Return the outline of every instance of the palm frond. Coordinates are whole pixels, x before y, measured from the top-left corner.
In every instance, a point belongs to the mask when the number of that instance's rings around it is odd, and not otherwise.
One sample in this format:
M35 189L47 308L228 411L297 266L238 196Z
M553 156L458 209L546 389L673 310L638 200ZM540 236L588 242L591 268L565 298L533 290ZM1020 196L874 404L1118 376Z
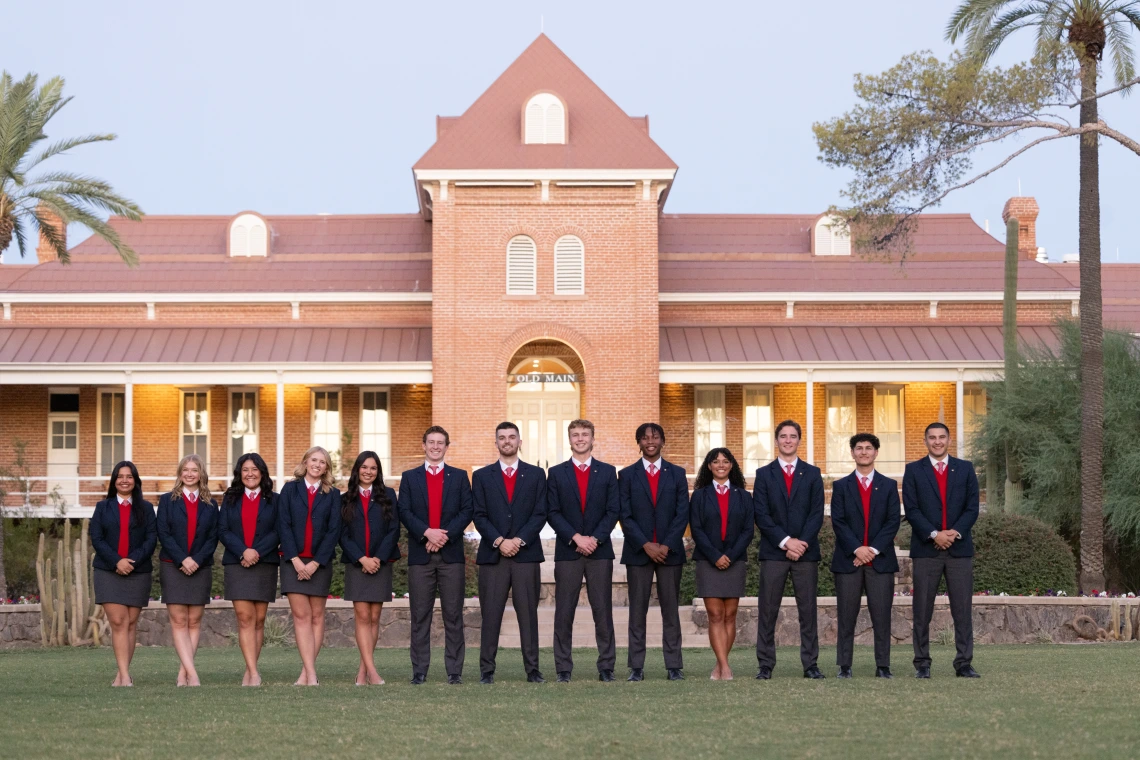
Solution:
M128 266L133 267L138 265L138 257L133 248L123 241L116 230L105 221L71 199L53 192L31 192L28 196L39 201L34 212L39 222L43 206L58 216L65 223L77 223L89 229L112 246ZM61 261L69 261L69 254L61 255Z
M51 145L28 163L24 168L24 172L29 171L40 163L74 148L84 145L98 142L113 141L118 136L109 132L108 134L95 134L61 140Z
M19 216L14 216L14 222L13 235L17 243L21 259L27 256L26 238L23 219Z
M45 212L43 205L36 207L33 211L33 215L38 225L41 237L47 241L61 263L69 263L70 259L66 244L66 229L67 219L61 213L56 219Z

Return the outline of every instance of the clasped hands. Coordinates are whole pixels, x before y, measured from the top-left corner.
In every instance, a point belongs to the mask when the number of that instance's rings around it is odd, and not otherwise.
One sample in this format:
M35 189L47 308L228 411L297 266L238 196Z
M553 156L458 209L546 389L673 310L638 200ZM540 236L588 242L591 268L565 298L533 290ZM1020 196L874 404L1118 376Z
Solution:
M188 556L182 561L180 568L181 572L188 576L193 575L199 568L198 564L192 557Z
M380 568L382 564L378 558L374 557L361 557L359 562L364 573L369 574L375 574Z
M669 547L663 544L652 542L646 542L642 548L653 562L660 564L665 563L669 553Z
M788 538L784 545L784 550L789 561L798 561L808 549L808 543L804 541L794 538Z
M429 553L433 553L441 551L448 542L448 531L444 529L429 528L423 533L426 540L426 548Z
M868 546L860 546L855 551L855 556L854 565L857 567L871 564L875 556L875 552Z
M243 553L240 562L241 566L248 568L257 564L260 560L260 556L258 552L251 548L247 548Z
M571 538L576 545L576 551L583 556L589 556L598 548L598 540L591 536L583 536L580 534L576 534Z
M116 565L115 572L120 575L128 575L133 572L135 561L125 557L120 559Z
M502 555L509 558L517 555L522 545L522 540L517 537L515 538L500 538L497 544L497 547Z
M950 548L954 542L961 535L955 530L949 529L940 531L934 536L933 541L940 550L946 550Z
M292 563L299 580L308 580L316 573L320 566L316 561L311 561L307 563L303 562L300 557L293 557Z

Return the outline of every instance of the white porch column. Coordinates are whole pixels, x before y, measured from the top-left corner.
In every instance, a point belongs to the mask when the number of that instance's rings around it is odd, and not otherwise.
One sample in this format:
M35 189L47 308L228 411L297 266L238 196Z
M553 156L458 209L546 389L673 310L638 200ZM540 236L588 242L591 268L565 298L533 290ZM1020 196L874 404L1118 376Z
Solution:
M276 397L276 473L275 477L279 489L283 483L285 470L284 459L285 450L284 435L284 392L283 371L277 370Z
M133 439L133 383L131 372L127 370L124 388L124 459L128 460L132 460Z
M814 395L813 370L807 370L806 391L806 436L807 454L806 459L808 463L814 464Z
M960 458L965 456L964 441L964 369L958 369L958 378L956 382L956 434L957 438L956 451L956 455Z

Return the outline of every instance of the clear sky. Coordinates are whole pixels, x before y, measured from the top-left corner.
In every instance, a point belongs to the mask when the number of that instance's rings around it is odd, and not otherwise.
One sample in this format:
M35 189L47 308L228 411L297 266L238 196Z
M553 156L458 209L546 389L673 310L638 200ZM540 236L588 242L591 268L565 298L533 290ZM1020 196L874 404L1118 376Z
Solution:
M402 3L374 2L79 2L59 0L50 4L14 3L4 10L6 33L0 66L14 74L62 75L74 100L51 123L53 137L111 130L120 136L116 143L84 147L54 164L106 178L150 214L229 214L249 208L266 214L411 212L417 208L410 167L433 141L435 115L460 115L538 34L542 22L549 36L630 115L650 114L651 135L681 167L666 212L813 213L838 202L845 176L819 163L810 125L837 115L853 106L852 75L881 72L907 53L924 49L947 55L942 29L957 0L890 0L790 2L621 2L614 0ZM1054 260L1077 249L1077 143L1059 141L1036 149L989 179L950 197L939 210L968 213L1002 237L1001 207L1019 188L1041 204L1037 241ZM1134 220L1140 157L1105 142L1101 152L1102 244L1105 260L1140 262L1140 241ZM1105 103L1105 117L1136 136L1140 131L1140 96ZM1032 33L1023 32L1001 63L1028 56Z

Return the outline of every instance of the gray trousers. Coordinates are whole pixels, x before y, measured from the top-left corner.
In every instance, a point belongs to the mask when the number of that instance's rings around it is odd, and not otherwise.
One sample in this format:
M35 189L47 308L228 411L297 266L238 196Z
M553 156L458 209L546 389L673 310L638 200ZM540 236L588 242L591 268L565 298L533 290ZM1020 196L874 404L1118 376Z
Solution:
M759 602L756 648L758 662L761 667L775 668L776 659L775 632L787 577L791 575L798 612L801 644L801 661L804 671L818 664L817 607L818 561L763 560L760 565L759 580Z
M439 553L431 553L428 564L408 566L409 603L411 619L410 656L414 673L428 674L431 655L431 627L435 598L439 596L445 633L445 664L448 675L462 675L465 652L463 613L465 591L465 565L461 563L446 564Z
M913 595L912 599L914 662L915 667L930 667L929 632L938 587L941 577L945 575L955 636L956 654L953 665L956 670L971 664L973 651L972 619L973 565L972 557L954 558L941 551L940 556L933 558L913 558Z
M598 651L597 666L598 671L615 669L616 649L612 605L612 586L613 560L591 560L581 556L575 560L555 561L555 601L554 652L556 672L573 672L572 650L574 621L584 578L594 623L595 638Z
M541 583L539 562L522 563L507 557L500 557L497 563L479 565L479 596L482 620L480 646L480 675L494 674L502 621L509 593L513 601L519 628L521 648L525 670L529 674L539 669L538 615L537 610Z
M891 621L894 587L894 573L878 573L867 564L856 568L854 573L834 573L836 589L838 622L837 649L837 666L842 667L851 667L856 623L861 608L861 595L865 593L873 629L875 662L877 667L890 668Z
M681 646L682 640L678 606L682 565L669 566L651 562L645 565L626 565L629 601L628 646L627 664L630 669L640 669L644 667L646 648L646 624L651 592L651 585L656 575L657 591L662 620L664 662L667 669L679 669L683 667Z

